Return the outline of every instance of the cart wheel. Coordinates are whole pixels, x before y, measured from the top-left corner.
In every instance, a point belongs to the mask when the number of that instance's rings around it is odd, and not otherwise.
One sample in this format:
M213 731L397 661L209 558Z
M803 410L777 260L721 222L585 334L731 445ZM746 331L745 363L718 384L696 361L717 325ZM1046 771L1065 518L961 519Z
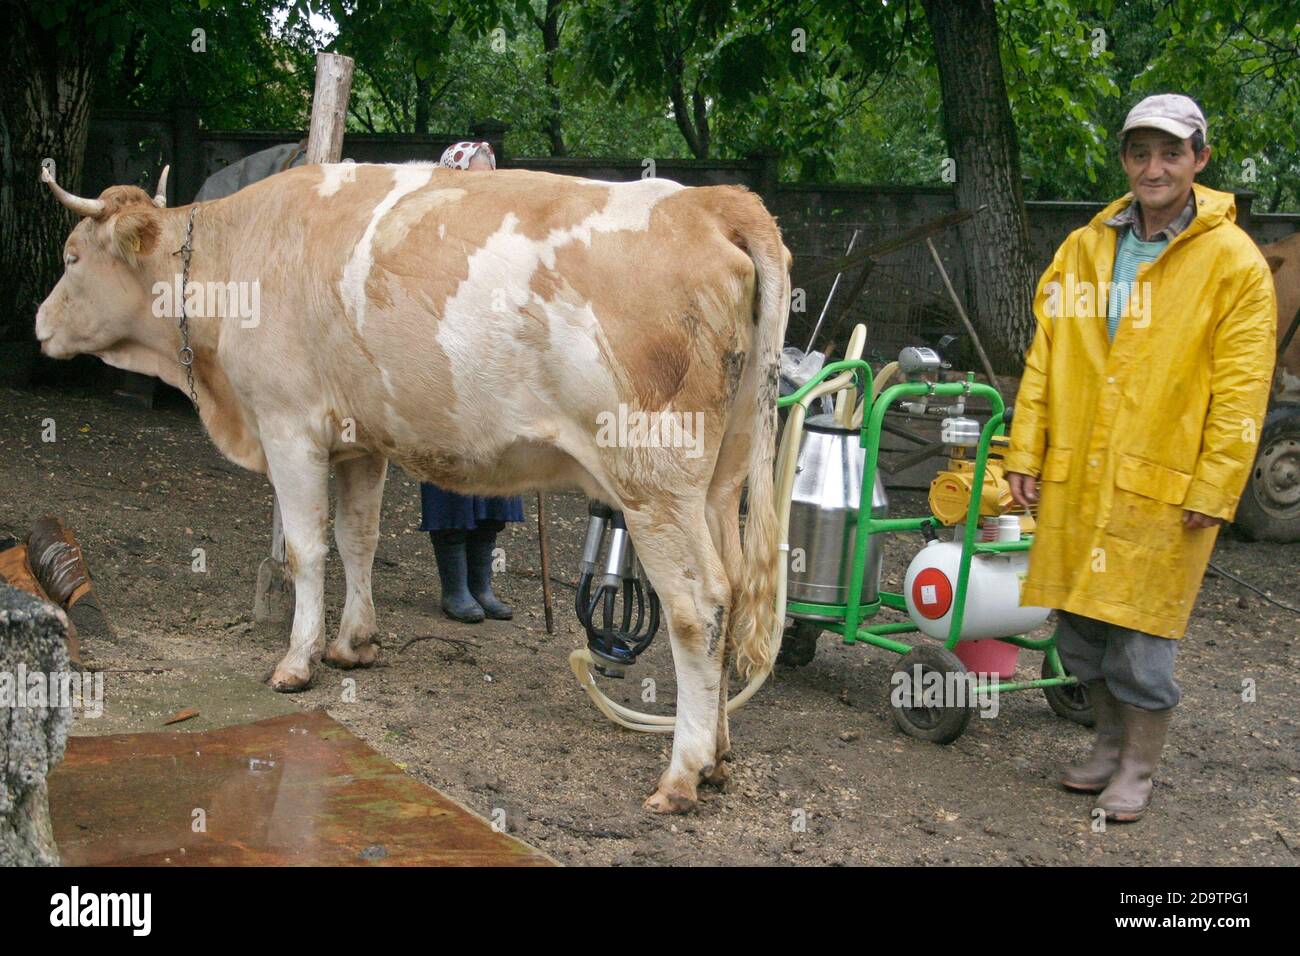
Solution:
M1042 688L1051 709L1059 716L1076 723L1089 727L1095 726L1095 718L1086 687L1082 683L1073 685L1054 685ZM1040 674L1045 679L1055 676L1045 655Z
M777 659L777 663L787 667L800 667L808 665L814 659L818 639L823 629L815 623L802 621L794 621L792 626L786 627Z
M928 672L937 672L942 679L939 690L945 692L951 686L947 674L965 675L965 667L953 653L942 647L930 645L917 645L901 659L895 679L891 681L890 703L895 724L905 733L916 738L940 744L952 743L965 731L973 710L967 701L947 703L941 695L938 707L925 697L935 695L935 689L926 690L934 679L924 677ZM919 687L913 687L918 665L922 681ZM920 706L899 706L900 702L910 698Z

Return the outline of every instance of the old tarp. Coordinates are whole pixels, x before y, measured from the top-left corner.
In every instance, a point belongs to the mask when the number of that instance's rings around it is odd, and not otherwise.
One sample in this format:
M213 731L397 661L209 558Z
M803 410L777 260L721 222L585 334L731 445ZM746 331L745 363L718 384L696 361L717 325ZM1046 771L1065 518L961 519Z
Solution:
M305 163L305 141L301 143L276 145L250 155L209 176L195 197L197 203L226 197L247 186L274 174Z

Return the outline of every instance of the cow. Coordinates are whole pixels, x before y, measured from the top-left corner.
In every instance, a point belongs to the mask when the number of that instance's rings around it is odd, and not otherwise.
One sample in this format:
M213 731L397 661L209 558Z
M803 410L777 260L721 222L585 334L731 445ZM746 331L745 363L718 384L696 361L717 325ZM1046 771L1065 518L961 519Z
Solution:
M1279 314L1278 337L1279 345L1300 310L1300 231L1286 238L1263 246L1261 250L1273 274ZM1278 371L1275 398L1300 403L1300 332L1298 332L1278 362Z
M679 695L671 758L645 808L657 812L686 812L696 805L698 783L723 781L730 744L725 705L730 662L745 677L771 667L778 554L773 469L778 363L790 301L790 255L761 199L739 186L689 187L654 178L619 184L526 171L464 172L423 165L339 164L291 168L218 201L176 208L134 186L111 186L96 199L74 196L42 172L57 201L82 217L65 244L65 272L37 312L35 330L43 354L56 359L89 353L116 367L158 377L191 392L208 435L229 461L269 476L280 504L296 598L290 647L269 681L280 692L305 688L319 659L343 668L373 664L379 649L370 578L388 461L415 477L464 493L507 495L535 489L575 488L623 512L639 558L663 605ZM604 423L620 411L701 417L704 438L697 450L611 437ZM346 599L335 639L324 648L323 589L330 468L336 473L335 540L346 571ZM198 300L205 283L234 290L255 285L259 316L215 314ZM184 254L190 250L186 295L173 297ZM738 502L748 480L748 516L742 545Z

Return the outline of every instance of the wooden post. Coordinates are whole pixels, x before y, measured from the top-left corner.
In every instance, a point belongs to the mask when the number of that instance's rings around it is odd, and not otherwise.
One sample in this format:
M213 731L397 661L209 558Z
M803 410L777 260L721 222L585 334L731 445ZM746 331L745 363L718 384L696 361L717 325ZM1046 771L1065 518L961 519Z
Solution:
M995 389L999 388L998 382L981 341L956 292L942 263L941 259L931 238L927 238L926 243L949 296L976 350L986 376Z
M350 57L322 52L317 55L315 86L306 157L306 164L335 163L340 162L354 63Z
M355 61L346 56L322 52L317 55L315 85L306 157L307 164L336 163L341 159L347 109ZM273 503L271 555L259 565L254 602L254 618L256 623L282 627L292 623L294 605L293 581L287 566L284 535L278 500Z
M549 635L554 633L554 626L550 580L549 552L546 513L543 494L538 491L537 497L539 542L544 610L545 631Z

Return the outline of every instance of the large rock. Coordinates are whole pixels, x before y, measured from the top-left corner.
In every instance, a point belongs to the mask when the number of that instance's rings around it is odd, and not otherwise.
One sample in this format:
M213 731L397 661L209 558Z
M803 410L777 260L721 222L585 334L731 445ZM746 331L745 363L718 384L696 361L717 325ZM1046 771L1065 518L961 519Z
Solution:
M67 618L61 608L0 583L0 866L59 865L59 858L49 817L46 776L64 756L71 717L70 701L60 700L32 703L26 694L33 674L48 684L47 675L71 672L66 647Z

